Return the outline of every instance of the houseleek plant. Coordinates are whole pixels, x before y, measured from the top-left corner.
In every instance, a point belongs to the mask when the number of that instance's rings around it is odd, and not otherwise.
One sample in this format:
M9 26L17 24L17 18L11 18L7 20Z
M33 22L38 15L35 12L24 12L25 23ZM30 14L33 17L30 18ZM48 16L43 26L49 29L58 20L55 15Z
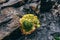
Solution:
M21 17L19 21L21 26L20 25L21 31L22 33L26 35L29 34L31 34L36 28L40 27L40 23L37 16L36 16L32 14L25 14L22 18Z

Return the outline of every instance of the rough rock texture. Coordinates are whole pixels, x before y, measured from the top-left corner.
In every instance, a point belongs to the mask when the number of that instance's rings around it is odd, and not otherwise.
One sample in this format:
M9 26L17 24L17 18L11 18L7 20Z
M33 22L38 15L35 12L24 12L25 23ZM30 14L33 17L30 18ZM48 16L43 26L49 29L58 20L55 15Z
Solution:
M0 11L1 11L0 16L0 39L5 38L2 40L54 40L54 35L56 34L60 35L60 1L58 0L50 0L52 1L48 0L12 0L14 1L11 0L7 2L0 5L1 10ZM24 16L22 15L27 14L30 13L37 15L41 23L41 27L36 29L35 32L33 32L32 34L25 36L27 35L22 35L19 28L18 27L20 26L18 21L19 19L19 17ZM16 27L17 25L17 29ZM6 35L7 37L5 37ZM16 25L16 26L15 27L15 25ZM13 31L13 32L12 33L12 31ZM9 36L7 36L7 35L8 35Z
M0 0L0 3L2 3L6 2L6 0Z
M19 27L19 20L18 22L19 18L20 17L15 16L17 15L13 13L18 13L11 7L4 9L1 11L0 18L0 39L2 39L6 36L10 34L11 32Z
M13 5L14 4L23 0L8 0L8 2L2 4L2 7L5 6ZM1 0L1 2L2 2L2 1Z

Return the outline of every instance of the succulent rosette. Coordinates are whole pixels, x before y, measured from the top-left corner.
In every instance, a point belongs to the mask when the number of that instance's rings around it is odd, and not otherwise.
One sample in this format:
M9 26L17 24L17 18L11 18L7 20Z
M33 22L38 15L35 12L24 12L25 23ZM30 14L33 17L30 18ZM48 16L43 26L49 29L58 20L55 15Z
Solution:
M21 26L20 25L21 31L22 33L26 35L29 34L31 34L36 28L40 27L40 20L39 22L38 17L32 14L25 14L22 18L21 17L19 21Z

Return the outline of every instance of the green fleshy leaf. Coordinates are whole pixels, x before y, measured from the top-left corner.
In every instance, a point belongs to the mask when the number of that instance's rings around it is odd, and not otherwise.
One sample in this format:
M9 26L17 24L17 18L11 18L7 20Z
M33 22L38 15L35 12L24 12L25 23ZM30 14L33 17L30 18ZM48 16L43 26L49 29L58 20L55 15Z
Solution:
M28 21L24 21L23 24L23 28L26 30L24 31L28 31L27 32L31 30L33 26L33 23Z

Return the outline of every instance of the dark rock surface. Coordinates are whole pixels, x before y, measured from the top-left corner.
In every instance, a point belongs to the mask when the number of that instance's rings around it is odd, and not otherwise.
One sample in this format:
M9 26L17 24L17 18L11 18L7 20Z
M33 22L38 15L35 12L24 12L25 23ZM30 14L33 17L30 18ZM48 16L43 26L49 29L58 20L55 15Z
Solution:
M9 1L0 5L1 10L0 11L1 11L0 16L0 39L7 40L54 40L54 35L56 34L60 35L60 1L58 0L50 0L52 1L48 0L43 1L45 0L9 0ZM25 36L27 35L22 35L19 28L19 21L18 23L19 17L20 17L24 15L25 14L27 14L30 13L37 15L41 23L41 27L36 29L35 32L33 32L32 34Z

